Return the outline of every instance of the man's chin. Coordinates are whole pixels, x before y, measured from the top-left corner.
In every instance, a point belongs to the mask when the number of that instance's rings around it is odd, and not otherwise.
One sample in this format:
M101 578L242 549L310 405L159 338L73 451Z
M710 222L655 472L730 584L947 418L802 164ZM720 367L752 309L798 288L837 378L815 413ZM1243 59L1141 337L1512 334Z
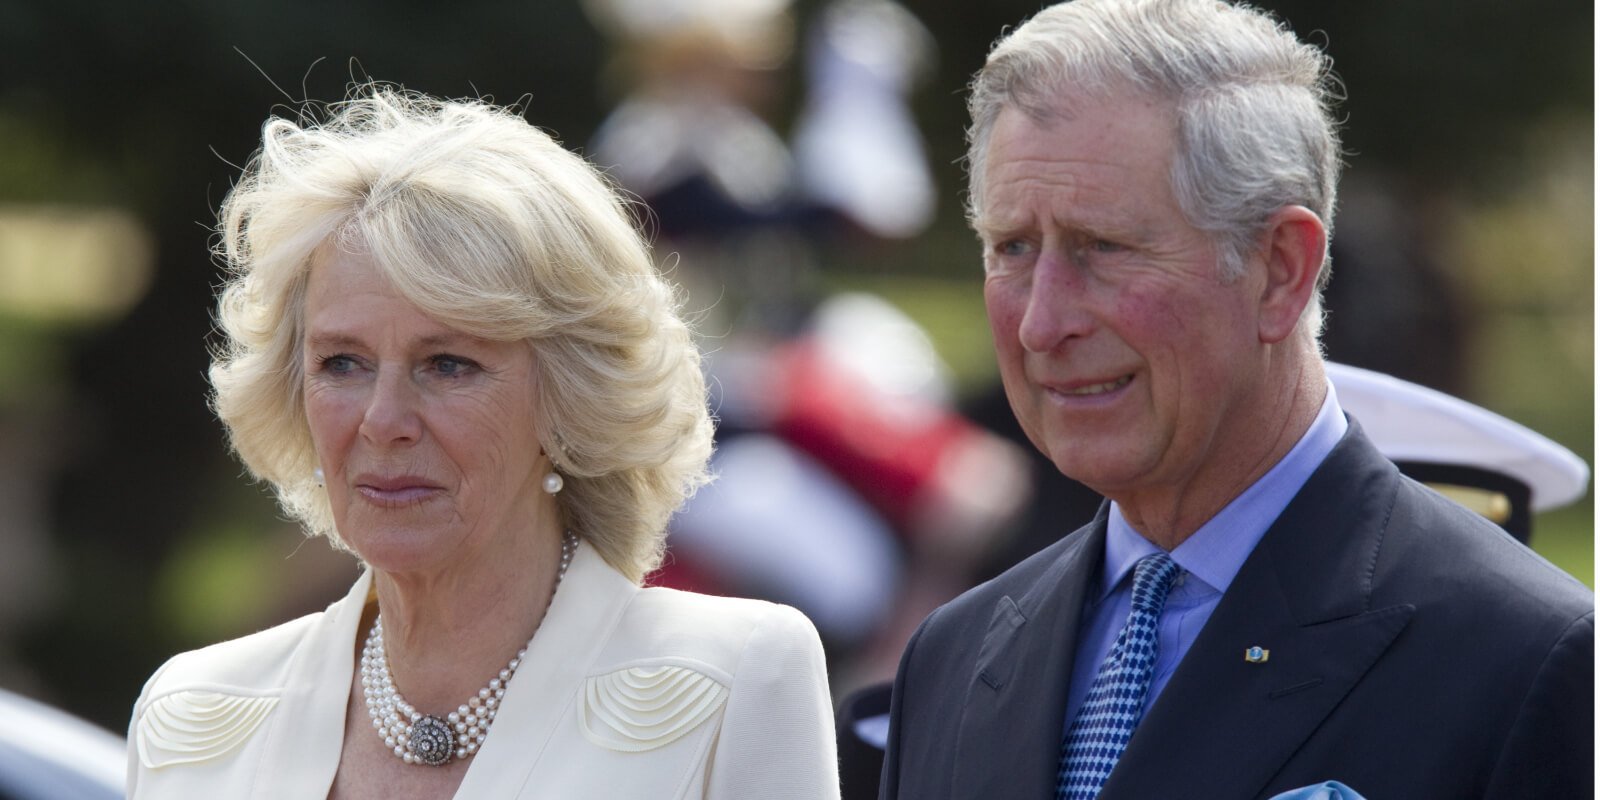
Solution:
M1135 483L1141 470L1130 455L1137 451L1131 444L1119 444L1111 442L1084 444L1086 437L1078 437L1076 446L1062 441L1048 452L1057 470L1067 477L1085 485L1100 494L1109 496L1119 490Z

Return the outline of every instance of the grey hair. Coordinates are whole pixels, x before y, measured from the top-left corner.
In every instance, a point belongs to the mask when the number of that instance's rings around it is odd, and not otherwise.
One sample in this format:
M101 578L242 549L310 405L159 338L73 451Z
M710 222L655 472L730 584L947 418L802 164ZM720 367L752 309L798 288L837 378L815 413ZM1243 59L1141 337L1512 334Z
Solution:
M1239 278L1269 215L1287 205L1303 205L1319 216L1331 239L1338 178L1341 165L1337 126L1330 111L1338 90L1329 59L1319 48L1299 42L1291 32L1259 9L1212 0L1078 0L1050 6L997 42L970 87L969 174L968 215L973 222L981 218L987 150L993 127L1003 108L1012 107L1041 123L1062 112L1065 94L1103 96L1123 90L1171 101L1177 113L1176 148L1169 178L1177 202L1191 225L1209 234L1217 246L1223 280ZM1330 274L1330 258L1325 254L1313 296L1301 325L1316 340L1323 322L1321 295Z
M231 445L254 476L270 483L289 514L342 547L327 499L312 477L317 461L302 401L303 306L309 265L323 246L363 246L401 295L434 318L474 336L530 344L537 381L536 421L542 447L567 482L557 499L564 524L635 582L659 564L669 515L706 479L712 429L699 353L678 313L678 298L657 272L624 199L595 169L509 109L476 100L445 101L376 84L353 89L349 100L329 106L322 123L271 118L264 124L262 145L221 207L218 252L230 271L218 300L217 323L225 338L210 367L214 407L227 429Z

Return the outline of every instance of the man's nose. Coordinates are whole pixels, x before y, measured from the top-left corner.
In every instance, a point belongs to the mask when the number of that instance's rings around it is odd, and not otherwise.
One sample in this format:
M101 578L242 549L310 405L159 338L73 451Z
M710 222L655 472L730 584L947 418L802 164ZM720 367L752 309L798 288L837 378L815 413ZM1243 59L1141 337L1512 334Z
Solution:
M1092 329L1092 317L1087 310L1087 286L1083 270L1064 255L1046 252L1035 265L1025 309L1019 328L1019 342L1029 352L1048 353L1067 340L1087 335Z

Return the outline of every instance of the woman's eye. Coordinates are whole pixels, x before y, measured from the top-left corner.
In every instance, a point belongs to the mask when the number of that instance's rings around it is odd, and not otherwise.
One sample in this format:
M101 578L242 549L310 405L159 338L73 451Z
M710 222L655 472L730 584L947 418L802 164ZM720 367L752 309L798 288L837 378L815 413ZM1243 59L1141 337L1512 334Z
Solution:
M456 376L464 374L477 365L468 359L447 355L438 355L431 359L432 365L437 373L447 376Z
M354 358L344 355L319 357L319 365L323 371L336 374L342 374L354 371L358 366Z

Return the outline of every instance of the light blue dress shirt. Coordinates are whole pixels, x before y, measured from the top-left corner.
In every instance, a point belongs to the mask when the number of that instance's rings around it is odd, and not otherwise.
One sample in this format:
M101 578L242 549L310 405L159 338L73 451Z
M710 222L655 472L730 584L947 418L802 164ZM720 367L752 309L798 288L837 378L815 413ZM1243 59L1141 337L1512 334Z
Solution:
M1147 713L1238 572L1263 535L1343 436L1348 426L1330 382L1320 412L1299 442L1272 468L1169 554L1182 570L1175 581L1159 620L1157 660L1143 710ZM1085 603L1068 692L1063 731L1069 728L1098 671L1130 612L1132 572L1137 560L1161 550L1134 530L1114 502L1110 510L1102 582L1097 593Z

